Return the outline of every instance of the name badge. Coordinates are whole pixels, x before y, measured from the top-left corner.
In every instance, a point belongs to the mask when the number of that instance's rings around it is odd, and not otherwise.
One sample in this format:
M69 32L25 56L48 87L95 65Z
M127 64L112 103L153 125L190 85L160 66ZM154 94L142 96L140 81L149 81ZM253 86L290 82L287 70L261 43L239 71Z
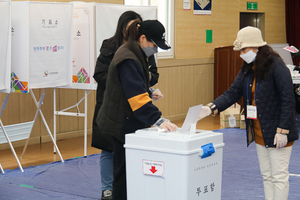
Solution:
M247 105L247 119L252 119L257 120L257 107L252 105Z

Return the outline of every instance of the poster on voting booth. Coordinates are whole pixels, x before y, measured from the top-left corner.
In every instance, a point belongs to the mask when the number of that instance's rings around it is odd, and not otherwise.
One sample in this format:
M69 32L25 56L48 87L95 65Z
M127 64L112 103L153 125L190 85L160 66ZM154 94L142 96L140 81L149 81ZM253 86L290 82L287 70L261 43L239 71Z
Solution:
M73 4L51 3L31 3L30 10L30 31L29 29L30 37L29 49L30 55L30 72L29 76L30 80L30 87L35 88L54 87L68 85L71 83L71 71L72 49L73 13Z
M72 83L71 87L77 89L96 89L97 84L93 77L96 57L95 40L95 3L89 3L79 2L74 3L73 34L73 47L72 74Z
M126 11L131 10L136 12L141 15L142 19L145 20L150 20L157 19L157 7L155 6L130 6L106 4L96 4L96 38L97 58L99 55L100 51L99 51L101 46L104 39L107 39L113 36L115 32L120 15Z
M11 71L12 91L26 93L29 89L53 87L65 86L71 84L72 40L73 16L73 5L69 3L53 3L31 2L12 2L12 67Z
M9 93L10 89L10 66L11 56L10 52L11 40L11 35L10 31L11 27L10 18L10 2L8 1L4 1L0 0L0 25L1 23L0 30L0 81L0 92L7 93Z

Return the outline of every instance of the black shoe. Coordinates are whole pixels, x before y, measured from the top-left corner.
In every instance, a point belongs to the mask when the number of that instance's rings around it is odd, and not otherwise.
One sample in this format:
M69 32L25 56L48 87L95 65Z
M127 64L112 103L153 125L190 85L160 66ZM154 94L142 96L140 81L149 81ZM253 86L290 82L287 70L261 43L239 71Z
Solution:
M112 190L104 190L106 191L102 191L102 195L101 200L112 200Z

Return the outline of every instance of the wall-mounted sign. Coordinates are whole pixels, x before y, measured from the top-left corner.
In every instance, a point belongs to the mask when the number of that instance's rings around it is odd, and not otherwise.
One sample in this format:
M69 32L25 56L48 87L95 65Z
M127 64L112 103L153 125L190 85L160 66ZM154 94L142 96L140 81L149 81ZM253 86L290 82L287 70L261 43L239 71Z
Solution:
M211 15L212 1L213 0L194 0L194 14L197 15Z
M258 8L258 3L256 2L247 2L247 10L257 10Z

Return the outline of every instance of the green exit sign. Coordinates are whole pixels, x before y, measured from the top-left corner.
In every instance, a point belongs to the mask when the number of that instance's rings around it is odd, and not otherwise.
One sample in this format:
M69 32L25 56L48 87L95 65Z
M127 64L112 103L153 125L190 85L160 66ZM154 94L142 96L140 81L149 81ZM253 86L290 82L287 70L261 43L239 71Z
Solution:
M247 10L257 10L258 8L258 3L256 2L247 2Z

